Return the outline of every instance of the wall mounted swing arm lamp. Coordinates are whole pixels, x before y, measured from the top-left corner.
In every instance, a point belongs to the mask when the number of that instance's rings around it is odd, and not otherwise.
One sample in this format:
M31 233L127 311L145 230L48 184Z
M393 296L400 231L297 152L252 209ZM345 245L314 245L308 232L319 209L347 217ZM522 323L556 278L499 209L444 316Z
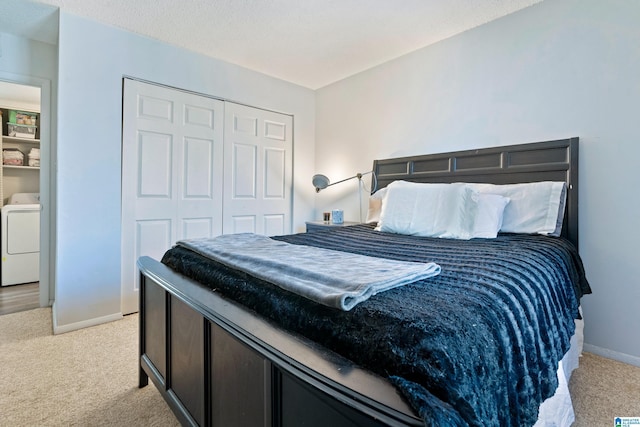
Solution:
M349 180L357 178L358 180L359 209L360 211L360 222L362 222L362 188L363 186L362 177L369 174L372 174L372 184L371 193L375 192L377 188L377 177L373 171L370 171L362 173L357 173L356 175L331 183L328 177L324 175L320 174L313 175L312 182L315 188L317 194L322 190L332 185L338 184Z
M374 182L376 181L376 178L372 171L361 173L357 173L356 175L331 183L328 177L324 175L320 174L314 175L312 179L312 183L317 193L329 186L335 185L356 178L360 181L362 181L362 177L369 174L372 174ZM375 191L376 183L373 190Z

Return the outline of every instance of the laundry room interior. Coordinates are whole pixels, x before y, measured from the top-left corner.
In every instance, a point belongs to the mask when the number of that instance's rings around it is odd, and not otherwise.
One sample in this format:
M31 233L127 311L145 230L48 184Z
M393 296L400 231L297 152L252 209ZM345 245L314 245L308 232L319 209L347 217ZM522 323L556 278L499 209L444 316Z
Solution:
M2 167L0 171L0 245L1 253L0 276L0 314L24 310L39 306L38 301L40 273L40 218L41 214L40 195L40 88L7 82L0 81L0 118L2 125L2 133L0 144L2 155Z

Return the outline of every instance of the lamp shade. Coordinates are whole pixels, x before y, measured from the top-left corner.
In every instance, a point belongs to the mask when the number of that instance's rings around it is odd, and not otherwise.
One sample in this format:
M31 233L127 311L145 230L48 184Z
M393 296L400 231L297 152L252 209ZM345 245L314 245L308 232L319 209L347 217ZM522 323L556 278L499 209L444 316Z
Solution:
M313 176L312 181L313 186L316 188L316 192L318 192L323 189L324 189L329 186L330 182L329 178L326 176L321 174L317 174Z

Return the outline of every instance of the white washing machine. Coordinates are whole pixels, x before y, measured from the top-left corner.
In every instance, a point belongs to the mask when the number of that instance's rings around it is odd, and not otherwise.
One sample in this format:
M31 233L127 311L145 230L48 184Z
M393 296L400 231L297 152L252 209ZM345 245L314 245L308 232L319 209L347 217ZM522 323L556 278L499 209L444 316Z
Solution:
M0 273L1 277L1 285L5 286L39 281L40 229L40 212L39 193L16 193L10 197L7 205L3 206L0 210L1 225L0 229L1 253L2 260Z

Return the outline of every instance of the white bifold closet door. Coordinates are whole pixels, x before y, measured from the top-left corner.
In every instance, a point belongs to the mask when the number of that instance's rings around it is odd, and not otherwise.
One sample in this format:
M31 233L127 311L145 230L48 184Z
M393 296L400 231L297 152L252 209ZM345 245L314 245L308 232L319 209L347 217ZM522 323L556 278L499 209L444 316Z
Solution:
M286 234L291 232L292 117L161 86L125 79L123 102L121 278L122 282L122 313L138 312L139 278L136 262L140 256L149 256L159 260L165 251L181 239L216 236L225 233L251 232L269 235Z
M140 256L150 256L158 260L178 239L213 236L222 232L223 116L224 105L222 101L168 88L125 79L123 110L122 181L122 245L121 249L122 309L124 314L138 311L138 298L139 280L136 263Z
M225 105L224 148L224 177L223 230L224 234L248 232L267 235L289 234L291 230L292 146L292 117L286 115L228 102Z

